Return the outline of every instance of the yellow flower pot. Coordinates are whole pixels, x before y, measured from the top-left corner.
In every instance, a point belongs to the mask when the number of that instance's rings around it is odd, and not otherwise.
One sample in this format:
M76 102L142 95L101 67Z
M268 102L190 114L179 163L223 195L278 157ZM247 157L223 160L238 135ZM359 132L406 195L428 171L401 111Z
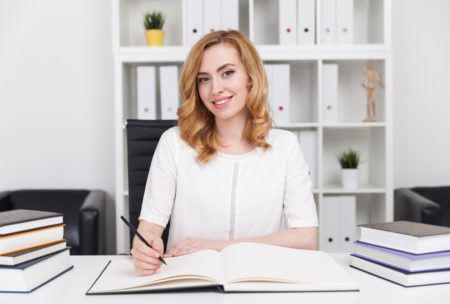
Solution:
M146 36L147 47L148 46L160 46L163 44L164 40L164 32L163 30L153 29L151 30L146 30L145 34Z

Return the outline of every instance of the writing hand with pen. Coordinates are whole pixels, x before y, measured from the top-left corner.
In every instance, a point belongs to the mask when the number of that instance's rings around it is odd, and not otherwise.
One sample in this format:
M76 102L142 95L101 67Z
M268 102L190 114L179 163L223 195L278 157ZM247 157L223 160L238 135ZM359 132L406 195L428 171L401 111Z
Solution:
M135 235L133 239L133 246L130 252L133 258L133 263L137 272L142 275L149 275L154 273L161 267L162 263L167 264L163 258L164 250L164 245L161 237L151 231L143 229L139 233L136 228L131 225L122 215L121 217L122 221L126 224ZM161 231L160 236L162 233L162 226Z

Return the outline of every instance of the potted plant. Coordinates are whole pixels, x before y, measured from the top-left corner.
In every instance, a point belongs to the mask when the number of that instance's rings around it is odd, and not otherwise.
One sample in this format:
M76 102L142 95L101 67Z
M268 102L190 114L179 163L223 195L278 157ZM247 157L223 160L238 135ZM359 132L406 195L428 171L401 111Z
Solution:
M350 148L339 155L338 154L338 159L342 169L341 173L341 177L342 187L350 189L358 188L359 184L359 172L358 167L360 160L360 156L358 151L357 151Z
M158 11L154 11L151 13L146 13L144 16L144 26L146 30L146 40L148 46L162 46L164 39L164 31L162 30L165 20L163 13Z

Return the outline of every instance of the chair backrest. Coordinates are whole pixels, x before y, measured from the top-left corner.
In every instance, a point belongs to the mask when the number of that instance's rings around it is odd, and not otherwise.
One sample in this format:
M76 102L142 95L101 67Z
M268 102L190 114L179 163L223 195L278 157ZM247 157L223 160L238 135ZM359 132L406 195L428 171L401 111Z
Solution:
M137 227L139 223L138 219L140 214L146 183L151 162L161 135L168 129L178 124L176 120L144 120L128 119L126 124L127 136L128 181L129 207L129 220L131 224ZM168 234L170 222L164 231L162 238L165 245L167 244ZM130 247L132 240L132 236L130 233Z

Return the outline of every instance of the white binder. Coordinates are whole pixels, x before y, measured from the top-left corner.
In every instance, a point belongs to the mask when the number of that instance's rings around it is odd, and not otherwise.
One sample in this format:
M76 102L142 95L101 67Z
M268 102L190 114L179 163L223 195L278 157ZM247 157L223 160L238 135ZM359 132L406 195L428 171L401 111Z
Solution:
M296 0L279 0L279 37L281 45L295 45L297 42L297 5Z
M322 118L324 123L336 123L338 120L338 64L324 64L322 70Z
M156 71L154 66L138 66L137 69L137 119L157 119L156 110L156 78L155 73Z
M319 227L324 230L322 234L324 238L323 241L324 246L323 250L329 252L339 252L339 196L324 196L320 207L322 210L322 219Z
M270 104L274 121L276 125L284 124L289 122L289 114L290 92L290 64L274 64L271 68L271 80L269 91L271 90L270 99Z
M222 29L221 21L221 17L223 12L221 12L222 0L204 0L203 3L204 14L203 15L204 19L204 23L203 24L204 34Z
M353 252L353 242L356 241L356 196L339 196L339 252Z
M161 119L170 120L177 119L177 110L179 106L178 83L178 66L160 66L160 87L161 109Z
M336 7L338 0L321 0L321 23L320 30L321 28L320 37L320 44L336 44Z
M233 29L239 29L239 0L221 0L221 25L222 29L226 30Z
M337 13L336 17L337 23L337 43L342 44L353 44L353 31L354 33L353 24L353 0L338 0L337 5Z
M298 44L303 45L311 45L315 44L316 29L315 22L315 17L316 11L315 0L298 0L297 7L298 11L297 18L298 29L297 27L298 39Z
M317 155L318 151L317 146L317 132L313 130L299 130L299 139L302 151L309 168L309 173L313 188L317 186Z
M185 46L191 46L201 37L202 37L204 32L203 27L203 0L186 0L183 2L185 6L184 13L185 13L184 17L185 23L184 29L185 29Z

